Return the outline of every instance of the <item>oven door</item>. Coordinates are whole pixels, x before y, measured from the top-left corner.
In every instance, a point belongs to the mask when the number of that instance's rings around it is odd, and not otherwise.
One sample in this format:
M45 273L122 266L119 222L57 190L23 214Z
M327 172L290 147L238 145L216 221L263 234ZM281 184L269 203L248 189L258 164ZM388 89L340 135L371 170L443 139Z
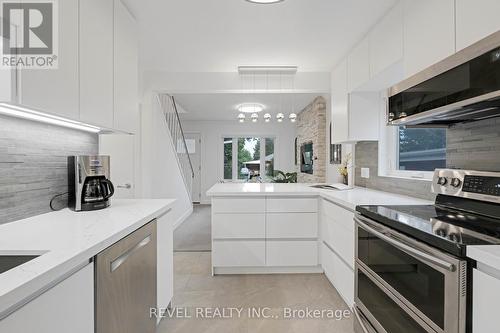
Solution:
M377 331L383 333L415 332L464 333L466 316L466 269L467 263L424 244L358 214L355 218L356 228L356 305Z

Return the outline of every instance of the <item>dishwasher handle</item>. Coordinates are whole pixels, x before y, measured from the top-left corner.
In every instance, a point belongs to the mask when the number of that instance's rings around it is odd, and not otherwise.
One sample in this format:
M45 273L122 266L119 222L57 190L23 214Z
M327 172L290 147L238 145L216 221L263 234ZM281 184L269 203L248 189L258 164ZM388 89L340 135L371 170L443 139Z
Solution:
M134 253L138 251L145 246L151 242L152 236L151 234L138 243L133 247L125 252L110 263L110 268L111 272L113 272L117 269Z

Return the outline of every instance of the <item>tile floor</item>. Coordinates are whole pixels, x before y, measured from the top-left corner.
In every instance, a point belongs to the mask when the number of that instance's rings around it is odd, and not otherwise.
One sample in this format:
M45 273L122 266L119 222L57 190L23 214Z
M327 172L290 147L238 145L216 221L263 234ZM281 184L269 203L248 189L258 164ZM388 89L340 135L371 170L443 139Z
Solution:
M184 223L181 224L174 232L174 251L211 251L211 205L194 205L193 212Z
M174 254L174 294L173 307L183 311L178 318L164 318L159 326L158 333L239 332L306 333L353 333L352 324L352 314L348 313L349 318L339 319L284 319L286 308L298 310L311 309L341 311L348 310L347 306L323 274L269 275L230 275L211 277L210 252L179 252ZM208 319L196 318L196 310L199 306L211 309L243 308L241 316L236 315L229 319ZM261 309L265 314L278 317L270 319L256 318L248 315L248 310L254 307ZM181 318L184 313L191 315L191 319Z

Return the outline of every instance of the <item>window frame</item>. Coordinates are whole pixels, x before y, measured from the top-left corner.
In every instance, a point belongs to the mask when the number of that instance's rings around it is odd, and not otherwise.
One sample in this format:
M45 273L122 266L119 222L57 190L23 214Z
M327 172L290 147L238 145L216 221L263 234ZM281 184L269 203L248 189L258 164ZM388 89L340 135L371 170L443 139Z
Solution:
M251 134L247 135L243 134L238 134L236 135L222 135L220 139L220 144L219 149L221 149L220 158L221 163L219 168L219 179L225 182L245 182L245 179L238 179L238 155L237 157L238 149L238 139L243 138L258 138L260 141L260 165L259 169L260 175L265 175L265 158L266 154L265 147L265 139L274 139L274 150L273 154L274 162L274 169L276 169L276 165L277 157L276 150L278 139L276 135L266 135L258 134L260 135ZM232 138L232 179L226 179L224 173L224 138Z

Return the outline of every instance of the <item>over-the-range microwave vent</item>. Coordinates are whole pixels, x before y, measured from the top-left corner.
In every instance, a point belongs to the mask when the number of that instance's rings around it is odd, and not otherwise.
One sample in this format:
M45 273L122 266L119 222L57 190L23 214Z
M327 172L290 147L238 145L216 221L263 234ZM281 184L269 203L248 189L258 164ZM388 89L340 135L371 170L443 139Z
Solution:
M500 116L500 31L499 31L400 83L390 88L388 93L387 124L392 125L450 125L458 123L481 120Z

